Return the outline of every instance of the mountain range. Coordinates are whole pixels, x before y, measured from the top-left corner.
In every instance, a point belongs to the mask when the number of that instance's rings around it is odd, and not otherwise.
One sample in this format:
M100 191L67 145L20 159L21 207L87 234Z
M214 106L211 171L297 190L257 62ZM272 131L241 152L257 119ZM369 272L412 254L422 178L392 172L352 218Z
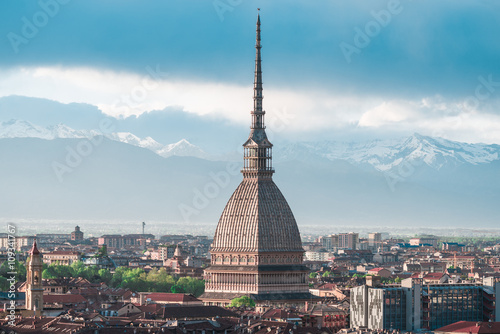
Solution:
M215 225L229 197L240 181L241 152L235 150L212 155L183 138L169 145L147 136L141 137L130 132L103 133L93 128L76 129L64 124L38 125L28 120L11 119L0 123L0 184L3 190L0 194L1 220L32 219L107 219L140 220L151 219L180 223L207 223ZM293 142L278 140L274 143L275 180L290 204L299 224L411 226L415 224L431 226L498 226L498 205L500 198L500 145L463 143L416 134L401 139L354 142L321 141L313 142ZM241 133L242 142L247 133Z

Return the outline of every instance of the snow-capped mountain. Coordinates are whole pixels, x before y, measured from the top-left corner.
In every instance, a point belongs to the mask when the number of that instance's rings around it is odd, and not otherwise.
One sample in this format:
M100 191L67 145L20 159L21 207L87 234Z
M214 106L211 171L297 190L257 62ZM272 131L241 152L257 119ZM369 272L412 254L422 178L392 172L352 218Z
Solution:
M202 150L198 147L190 143L187 140L183 139L176 143L167 145L155 152L163 157L178 156L190 156L207 159L209 156Z
M53 126L44 127L38 126L26 121L13 119L5 122L0 122L0 138L38 138L50 140L57 138L89 138L100 134L96 131L92 130L75 130L63 124L60 124Z
M128 132L118 132L107 135L106 144L92 150L92 154L78 156L82 164L75 163L75 150L83 139L100 134L95 130L75 130L63 124L41 127L25 121L0 122L0 174L2 214L3 219L26 218L120 219L142 221L146 219L166 220L170 222L216 222L222 209L241 179L241 174L229 172L227 162L210 157L198 147L184 140L168 145L163 145L150 137L142 138ZM356 143L324 142L276 143L274 154L276 173L275 178L299 221L326 225L338 223L353 224L380 222L390 225L442 224L469 226L472 222L488 226L498 226L498 204L500 197L500 149L499 145L465 144L416 134L399 140ZM397 168L406 164L421 164L430 168L415 168L415 173L398 173ZM228 159L242 164L241 151ZM195 160L185 156L196 156L203 159ZM27 137L43 138L45 140L33 140Z
M4 122L0 122L0 138L38 138L48 140L59 138L91 138L103 134L96 130L75 130L63 124L52 126L42 127L23 120L12 120ZM114 133L104 134L108 139L148 149L163 157L178 156L191 156L201 158L208 158L208 155L198 147L183 139L176 143L165 145L160 144L151 137L141 138L129 132L116 132Z
M479 165L489 163L500 159L500 145L494 145L462 143L444 139L424 136L417 133L407 138L388 140L376 140L364 142L335 142L331 141L315 142L302 142L276 145L274 157L277 162L284 162L293 160L310 161L320 158L332 161L337 160L344 160L356 166L373 168L381 172L387 172L410 165L415 166L425 164L433 169L438 170L447 165L455 166L463 164ZM0 138L23 138L30 137L51 140L57 138L89 138L103 134L96 130L75 130L63 124L52 126L42 127L23 120L11 120L6 122L0 122ZM109 139L150 150L163 157L178 156L188 156L211 160L236 160L234 154L225 158L210 156L199 147L192 144L184 139L172 144L164 145L149 137L141 138L129 132L116 132L104 135Z
M472 144L456 142L440 138L427 137L416 133L410 137L397 140L377 140L366 142L313 142L289 144L276 151L276 156L281 160L291 160L296 159L300 160L309 159L312 154L330 160L345 160L356 166L370 166L382 172L391 170L407 164L417 165L425 164L434 169L438 170L448 164L456 165L466 163L474 165L489 163L500 159L500 145Z
M107 135L108 138L113 140L148 149L154 152L157 152L164 149L164 145L160 144L151 137L147 137L143 139L138 137L131 133L127 132L118 132L112 133Z

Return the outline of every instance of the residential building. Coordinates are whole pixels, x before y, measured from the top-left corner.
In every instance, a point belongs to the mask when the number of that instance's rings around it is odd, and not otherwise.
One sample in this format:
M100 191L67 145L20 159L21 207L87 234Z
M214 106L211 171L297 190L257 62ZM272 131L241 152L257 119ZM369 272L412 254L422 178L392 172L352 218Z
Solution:
M116 248L120 249L128 246L145 245L147 239L155 239L154 235L150 234L131 234L129 235L104 235L98 238L98 244L100 246L105 245L109 248Z
M369 246L373 247L377 247L381 244L382 238L382 234L377 232L373 233L369 233L368 238L368 242Z
M392 275L391 271L385 268L378 267L368 270L367 273L369 275L374 275L386 278L390 277Z
M331 252L325 251L306 251L305 254L305 261L319 261L326 262L330 261L333 255Z
M339 237L338 235L334 234L327 236L323 236L321 240L322 244L322 247L329 251L336 251L338 247Z
M425 237L411 238L410 241L410 245L415 246L430 246L436 248L437 248L437 238L432 236L427 236L429 237Z
M349 232L351 233L340 233L338 236L338 247L344 249L354 250L358 249L359 238L359 234L357 233Z
M53 264L66 265L70 265L74 262L82 260L81 259L81 255L79 252L69 251L52 251L54 252L45 253L43 256L43 263L45 263L49 265Z

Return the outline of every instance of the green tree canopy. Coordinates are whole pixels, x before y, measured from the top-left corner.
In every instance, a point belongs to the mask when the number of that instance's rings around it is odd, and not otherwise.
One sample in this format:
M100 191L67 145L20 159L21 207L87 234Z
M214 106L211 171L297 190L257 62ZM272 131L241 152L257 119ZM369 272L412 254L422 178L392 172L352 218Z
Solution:
M243 306L250 307L255 307L255 301L250 298L251 297L245 296L240 296L242 297L238 297L231 300L231 302L230 306L233 307L239 307Z

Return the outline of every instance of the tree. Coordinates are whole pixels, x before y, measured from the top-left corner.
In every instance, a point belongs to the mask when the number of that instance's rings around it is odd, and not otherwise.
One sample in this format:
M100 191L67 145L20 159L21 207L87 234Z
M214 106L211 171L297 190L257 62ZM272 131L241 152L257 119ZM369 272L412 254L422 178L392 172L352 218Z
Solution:
M8 272L16 272L16 278L20 281L24 281L26 278L26 269L24 264L16 260L13 261L14 269L9 268L11 264L12 266L12 262L6 261L4 261L0 267L0 276L7 278L11 278Z
M176 285L180 286L185 291L183 292L189 293L195 296L196 297L200 296L204 291L205 285L205 281L203 280L198 279L190 277L183 277L178 279L176 283Z
M318 274L317 272L312 272L309 274L309 278L316 278Z
M113 276L109 270L104 269L100 269L98 272L98 276L100 277L101 281L109 285L111 281Z
M239 307L243 306L248 307L255 307L255 301L253 300L248 296L240 296L242 297L238 297L231 300L231 302L230 306L233 307Z
M177 285L173 285L171 288L171 292L174 293L183 293L185 292L183 288L181 286Z

